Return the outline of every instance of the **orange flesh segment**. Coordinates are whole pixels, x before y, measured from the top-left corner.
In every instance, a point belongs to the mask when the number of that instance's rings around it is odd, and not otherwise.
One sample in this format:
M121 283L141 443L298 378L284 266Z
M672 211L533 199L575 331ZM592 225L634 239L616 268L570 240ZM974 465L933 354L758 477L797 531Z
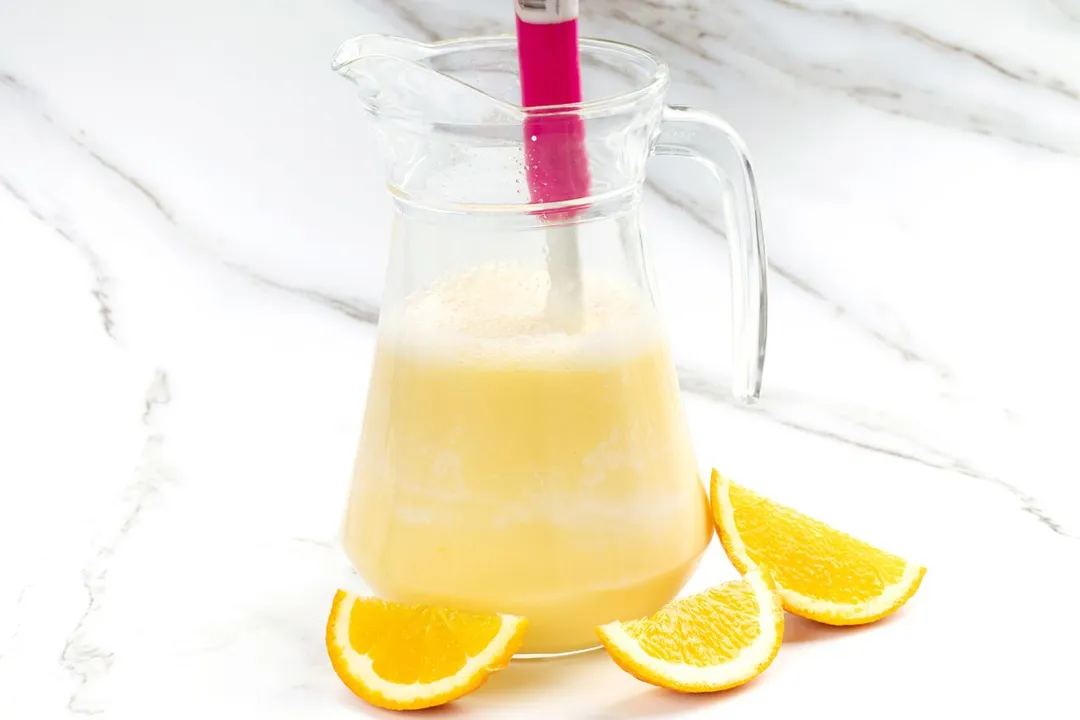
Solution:
M491 675L502 669L521 646L528 623L525 618L503 614L477 614L433 606L400 604L338 590L327 621L326 644L332 667L344 684L359 697L377 707L396 710L412 710L438 706L455 700L481 687Z
M735 521L749 557L757 564L768 567L774 578L783 587L809 597L819 597L842 603L857 603L879 596L886 587L900 581L907 564L903 559L876 549L869 544L836 530L793 509L770 501L745 488L730 482L729 492L734 509ZM767 555L758 548L768 548Z
M702 667L712 666L730 660L759 636L759 607L753 593L745 584L730 583L672 603L651 617L625 623L626 632L636 639L647 653L655 657ZM723 615L709 609L718 605L724 606L727 612Z
M479 653L496 636L501 624L498 616L477 616L439 608L414 606L389 606L383 601L358 601L354 603L350 623L350 643L354 650L371 658L375 673L388 681L402 684L431 682L454 674L464 666L468 657ZM422 666L416 662L417 658L424 658Z

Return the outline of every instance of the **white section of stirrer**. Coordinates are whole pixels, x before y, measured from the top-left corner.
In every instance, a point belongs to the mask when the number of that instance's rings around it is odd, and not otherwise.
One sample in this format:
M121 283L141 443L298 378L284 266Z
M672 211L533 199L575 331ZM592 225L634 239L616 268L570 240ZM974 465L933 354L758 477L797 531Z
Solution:
M582 320L583 302L582 278L577 229L573 224L548 228L546 232L548 273L550 280L545 311L552 324L568 333L575 333L580 329Z
M579 14L579 5L578 0L515 0L516 12L523 22L534 24L554 24L577 18Z

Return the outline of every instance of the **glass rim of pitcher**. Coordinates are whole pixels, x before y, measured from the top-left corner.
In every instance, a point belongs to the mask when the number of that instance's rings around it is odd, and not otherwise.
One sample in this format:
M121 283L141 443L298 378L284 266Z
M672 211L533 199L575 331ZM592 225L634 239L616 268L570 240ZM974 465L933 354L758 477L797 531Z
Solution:
M633 56L650 64L652 71L647 81L641 86L616 94L570 103L526 107L516 103L492 97L493 101L515 111L531 117L572 113L587 117L613 110L664 90L670 81L670 68L664 60L652 52L630 44L612 40L590 37L580 37L579 46L582 56L589 50L621 53ZM410 42L441 55L440 51L455 52L467 52L485 46L508 46L516 48L518 40L514 34L504 33L468 37L444 39L428 42L414 41ZM337 56L343 48L366 37L375 37L398 40L402 39L388 34L378 33L365 33L346 40L341 46L332 65L333 70L338 71L354 60L336 60ZM417 60L404 59L410 63Z

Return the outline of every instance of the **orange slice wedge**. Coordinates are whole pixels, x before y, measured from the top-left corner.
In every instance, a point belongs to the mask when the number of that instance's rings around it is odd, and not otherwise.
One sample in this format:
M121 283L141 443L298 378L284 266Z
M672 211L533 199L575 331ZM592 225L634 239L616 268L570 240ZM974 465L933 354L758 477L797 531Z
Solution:
M610 623L597 628L601 641L613 659L623 670L648 683L673 690L696 693L720 691L746 683L765 670L776 656L782 640L784 623L781 602L773 582L765 572L755 568L741 580L726 583L701 593L671 602L654 615L638 620Z
M714 470L711 479L711 506L721 542L731 562L742 573L755 566L765 568L776 581L786 610L800 616L831 625L854 625L870 623L894 612L916 593L926 569L885 552L792 509L763 497L724 478Z
M522 642L527 623L525 618L499 614L476 614L423 605L404 605L338 590L334 598L326 630L327 650L335 672L350 690L373 706L395 710L413 710L441 705L461 697L483 685L490 675L505 667Z

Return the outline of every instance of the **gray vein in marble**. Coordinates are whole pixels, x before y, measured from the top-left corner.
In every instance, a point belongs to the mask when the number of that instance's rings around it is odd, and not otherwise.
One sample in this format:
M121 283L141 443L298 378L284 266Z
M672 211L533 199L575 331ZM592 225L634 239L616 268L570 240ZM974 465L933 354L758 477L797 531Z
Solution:
M104 331L111 339L116 340L115 325L109 292L112 282L105 270L102 260L90 245L78 238L59 222L50 219L45 212L38 208L6 178L0 176L0 185L26 208L29 214L52 230L74 247L81 255L91 271L93 279L91 293L98 306L98 311ZM47 111L43 108L35 91L10 73L2 72L0 76L0 84L13 88L16 93L30 99L38 115L46 122L55 127L69 139L105 166L117 172L116 168L107 162L85 144L81 139L59 127ZM153 199L145 190L141 184L135 183L136 187ZM118 172L125 179L132 182L128 176Z
M846 91L850 94L856 97L865 98L873 97L894 100L900 100L904 97L900 92L884 88L873 86L852 86Z
M377 307L358 298L349 298L285 284L261 274L249 267L211 253L217 261L251 281L266 287L301 297L307 300L339 312L359 321L371 324L377 323L379 311ZM80 148L84 150L102 166L127 182L149 202L165 220L174 225L178 224L173 212L144 184L115 164L107 160L83 142L72 138Z
M73 135L67 135L71 140L97 162L104 167L126 182L153 205L168 222L175 224L174 216L161 199L142 182L102 156L95 150L87 145L83 139Z
M8 653L14 646L19 636L21 628L21 610L28 591L28 587L22 587L17 595L15 603L15 625L8 637L3 646L0 646L0 662L2 662Z
M41 109L40 99L37 92L26 84L16 76L8 72L0 71L0 86L5 86L11 89L15 94L28 98L36 104L40 114L46 122L53 123L53 118Z
M361 299L342 297L309 289L290 286L265 276L246 266L214 255L215 259L233 271L262 286L295 295L365 323L376 324L378 319L378 307ZM31 215L51 228L81 252L94 273L95 283L92 293L98 302L103 325L107 333L115 339L113 317L107 290L110 280L104 272L102 263L91 247L57 224L52 222L6 179L0 176L0 185L21 203ZM163 219L172 225L179 225L176 216L163 200L143 182L98 152L85 139L62 128L35 102L37 114L55 128L102 167L129 185L153 207ZM36 99L36 93L11 75L3 72L0 76L1 83L15 87L20 93Z
M105 577L105 571L96 574L84 569L82 573L83 588L88 598L86 607L69 636L59 658L60 664L75 677L77 685L68 698L67 709L73 713L88 715L101 714L103 710L85 704L81 696L88 684L93 680L105 674L111 666L113 653L83 639L85 626L100 604L101 586Z
M350 318L366 324L376 325L379 317L379 307L360 298L351 298L285 284L261 274L247 266L218 258L224 265L258 285L296 296L345 315Z
M418 33L424 41L431 42L441 39L440 34L426 24L421 18L415 9L402 2L392 2L381 6L389 9L396 17Z
M7 179L0 175L0 186L22 205L32 217L45 225L76 249L91 271L92 277L92 284L90 292L98 307L98 312L103 329L110 338L118 340L114 331L115 325L110 300L109 289L112 281L105 271L103 263L92 247L77 238L59 223L52 221Z
M1051 0L1065 17L1075 22L1080 23L1080 0Z
M86 142L84 132L73 133L60 126L44 108L36 91L9 73L0 73L0 84L5 84L31 99L39 116L62 133L65 137L90 156L95 161L131 186L154 206L166 220L175 224L174 214L157 195L141 181L106 158Z
M910 24L849 8L819 7L810 7L794 0L770 0L771 2L809 14L843 19L864 25L889 28L902 35L928 46L969 58L1003 77L1016 81L1037 86L1071 100L1080 100L1080 91L1076 90L1060 79L1048 77L1030 68L1012 68L1001 62L993 59L984 53L943 40Z
M947 368L919 354L898 341L869 326L865 325L852 316L846 308L830 299L815 288L806 280L796 275L792 272L771 262L769 268L779 276L783 278L800 290L823 303L833 312L834 316L851 324L862 332L872 337L899 355L904 361L922 364L932 369L939 378L946 381L950 379L951 373Z
M680 385L684 391L698 394L739 409L747 409L762 413L779 424L866 450L880 453L940 469L955 471L966 476L990 482L1008 492L1020 501L1022 510L1059 535L1073 537L1040 506L1039 502L1020 488L998 477L977 471L965 462L899 433L895 429L869 423L864 420L844 416L843 420L863 429L917 445L927 452L930 457L906 453L878 444L865 442L784 417L762 405L747 407L733 402L731 396L714 382L685 368L679 368ZM844 307L832 301L800 278L770 263L770 269L813 298L827 305L837 317L847 322L900 355L901 359L929 367L945 382L951 377L948 370L874 329L857 322ZM668 193L656 184L649 181L649 186L661 199L684 212L696 222L712 233L724 233L695 207Z
M897 116L1005 140L1027 147L1063 154L1080 154L1080 137L1049 138L1030 123L1017 123L1013 106L991 106L977 112L956 106L956 98L923 88L902 73L897 78L881 77L880 87L861 80L850 86L847 79L859 76L847 66L835 67L797 56L793 50L764 35L761 48L745 40L758 30L751 23L735 24L744 13L738 7L713 5L709 12L691 12L689 7L676 10L656 0L643 0L639 5L647 12L630 14L633 6L606 0L583 5L582 12L587 16L613 19L636 27L708 63L719 66L725 63L704 45L705 40L722 41L726 49L767 66L814 89L839 92L858 103ZM855 27L855 32L864 29L880 30L929 51L962 58L1004 81L1047 93L1080 109L1080 91L1062 80L1025 67L1013 67L982 52L943 40L912 25L849 8L809 7L795 0L764 0L789 11Z
M294 537L291 541L298 543L326 549L334 549L338 546L334 542L330 541L303 537Z
M718 383L698 372L679 366L678 375L681 389L740 411L763 415L772 421L789 428L864 450L919 464L927 467L949 471L992 484L1013 496L1021 504L1021 510L1058 535L1071 538L1078 537L1071 533L1048 512L1042 507L1038 500L1019 487L999 477L979 471L965 461L948 455L916 439L881 426L848 416L843 417L844 421L871 432L886 434L923 450L925 454L908 453L878 444L863 441L819 427L790 419L771 409L764 403L749 406L736 402L729 392Z
M804 57L760 30L739 3L716 3L706 9L693 2L676 6L657 0L624 3L613 0L596 0L582 5L583 18L597 20L614 20L634 26L716 67L728 64L703 44L706 40L720 40L729 51L769 67L817 91L839 92L858 103L892 115L1007 141L1027 147L1062 154L1080 154L1080 136L1062 135L1062 130L1022 121L1013 105L992 105L980 108L966 108L958 104L958 97L922 86L901 68L886 68L878 78L859 79L860 72L848 66L835 67ZM946 40L911 24L851 8L810 7L795 0L757 0L753 6L775 5L789 12L816 18L857 35L867 29L879 31L918 50L966 61L993 77L1022 88L1047 93L1070 106L1080 116L1080 91L1061 78L996 59L987 53ZM440 7L429 0L392 3L395 16L426 41L448 36L505 32L510 24L485 17L482 22L459 13L434 14ZM716 83L704 83L700 72L676 66L674 75L700 87L716 90ZM756 32L761 37L757 45L751 40ZM438 19L438 29L430 17ZM746 63L738 63L746 73Z
M438 18L445 27L438 29L424 19L431 12L421 3L417 4L408 0L396 0L390 4L382 3L377 4L380 10L386 9L388 5L398 20L415 32L420 39L430 42L455 37L480 36L513 32L513 6L508 3L501 6L504 14L499 16L476 17L467 13L470 8L456 8L447 11L448 4L441 4L437 9L445 13ZM369 0L353 0L369 8L373 3Z
M160 456L165 435L158 425L160 410L172 401L168 374L159 368L145 393L142 422L146 434L141 461L135 472L135 480L124 493L127 503L123 519L118 528L102 541L95 544L95 553L82 571L82 581L87 600L86 607L70 633L59 658L59 663L75 677L77 685L69 697L67 707L71 713L86 715L95 715L104 712L84 697L88 686L106 674L112 663L113 653L95 640L90 627L94 617L101 607L106 593L110 561L139 521L151 497L161 490L162 485L172 480Z
M943 380L948 380L951 375L948 369L932 360L921 355L897 340L859 321L845 308L822 293L807 281L786 268L779 266L774 262L769 262L769 270L812 298L828 307L834 316L853 326L860 332L873 338L898 354L904 361L922 364L930 368ZM707 217L695 204L687 202L667 191L656 182L646 181L647 187L668 204L684 212L692 219L712 234L719 234L723 237L725 232L714 221Z

